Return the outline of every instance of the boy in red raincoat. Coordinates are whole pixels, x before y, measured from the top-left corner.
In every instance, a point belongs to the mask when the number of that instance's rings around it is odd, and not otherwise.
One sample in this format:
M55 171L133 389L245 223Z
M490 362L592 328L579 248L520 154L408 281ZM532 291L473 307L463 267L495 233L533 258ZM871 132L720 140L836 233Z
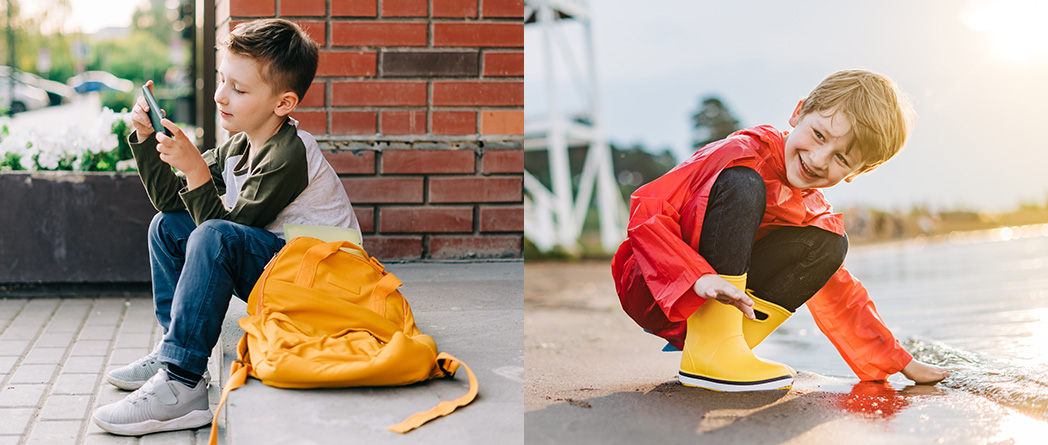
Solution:
M934 383L948 376L947 370L914 360L900 345L879 316L864 287L842 266L848 244L840 214L834 214L819 188L830 187L872 170L895 155L905 142L912 120L912 110L891 79L862 69L832 73L798 104L789 121L794 130L786 134L766 125L738 131L722 141L708 144L665 175L638 189L631 197L628 236L613 257L612 270L623 309L643 328L683 350L679 379L684 384L725 392L791 388L794 372L788 366L758 358L751 351L802 304L807 304L820 330L826 334L861 380L882 380L898 371L918 383Z

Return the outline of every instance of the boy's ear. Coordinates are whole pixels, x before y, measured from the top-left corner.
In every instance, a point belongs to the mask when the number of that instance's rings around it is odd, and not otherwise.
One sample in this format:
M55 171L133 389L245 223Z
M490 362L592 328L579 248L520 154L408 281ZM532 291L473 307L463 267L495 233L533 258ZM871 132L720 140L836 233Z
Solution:
M796 127L799 122L799 119L801 115L801 111L804 101L799 101L788 122L792 127Z
M281 117L286 116L297 107L299 100L298 96L294 92L286 91L279 96L279 100L274 111L274 113Z

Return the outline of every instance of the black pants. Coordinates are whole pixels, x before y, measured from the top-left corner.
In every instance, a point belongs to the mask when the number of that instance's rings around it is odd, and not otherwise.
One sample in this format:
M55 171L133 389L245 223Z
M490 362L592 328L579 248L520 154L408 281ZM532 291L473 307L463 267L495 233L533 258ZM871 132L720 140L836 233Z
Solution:
M698 251L719 274L730 275L748 274L747 286L758 297L776 304L792 312L814 295L842 265L848 246L847 238L816 227L779 227L755 242L756 235L766 207L765 185L760 175L749 167L733 167L722 171L711 190L702 226Z

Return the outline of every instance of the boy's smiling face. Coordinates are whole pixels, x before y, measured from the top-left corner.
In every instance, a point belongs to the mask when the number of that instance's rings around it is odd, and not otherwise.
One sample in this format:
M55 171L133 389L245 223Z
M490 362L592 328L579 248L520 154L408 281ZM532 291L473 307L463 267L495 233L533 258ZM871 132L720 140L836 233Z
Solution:
M835 109L823 110L800 115L801 104L799 104L788 122L795 128L785 140L785 153L786 175L791 186L800 189L823 188L834 186L842 180L849 179L862 165L861 149L854 147L848 152L848 146L851 136L851 123L845 114Z
M274 92L272 86L263 80L257 60L224 51L218 71L218 80L214 97L221 120L221 127L232 133L244 132L252 139L272 125L272 118L283 119L276 114L281 101L282 95Z

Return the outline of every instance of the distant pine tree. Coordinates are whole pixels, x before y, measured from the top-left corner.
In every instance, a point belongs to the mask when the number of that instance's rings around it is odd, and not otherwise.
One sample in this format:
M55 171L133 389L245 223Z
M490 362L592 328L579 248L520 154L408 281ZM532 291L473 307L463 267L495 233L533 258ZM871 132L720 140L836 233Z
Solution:
M739 120L734 117L729 109L719 98L711 96L702 100L697 111L692 116L693 130L692 145L695 150L707 144L723 139L739 129Z

